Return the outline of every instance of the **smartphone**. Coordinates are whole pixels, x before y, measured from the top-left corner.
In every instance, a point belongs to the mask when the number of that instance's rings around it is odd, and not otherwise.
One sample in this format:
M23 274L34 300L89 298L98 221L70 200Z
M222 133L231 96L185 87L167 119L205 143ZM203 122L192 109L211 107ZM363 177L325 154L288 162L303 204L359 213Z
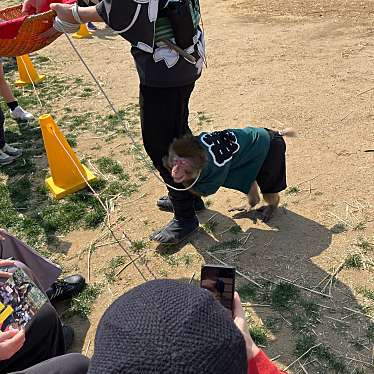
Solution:
M235 286L235 268L226 266L215 265L211 265L207 264L202 266L201 273L201 277L200 286L212 292L217 301L218 301L226 308L232 312L233 308L233 301Z

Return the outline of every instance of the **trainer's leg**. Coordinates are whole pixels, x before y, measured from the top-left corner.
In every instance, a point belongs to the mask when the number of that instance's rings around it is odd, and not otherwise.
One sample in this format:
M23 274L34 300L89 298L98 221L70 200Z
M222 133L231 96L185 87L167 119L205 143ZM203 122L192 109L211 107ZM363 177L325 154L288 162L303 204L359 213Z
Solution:
M174 139L191 132L188 125L188 105L190 96L195 85L193 84L187 86L170 88L163 88L151 87L140 85L140 105L142 132L144 146L149 156L165 182L177 188L183 188L183 186L174 183L169 171L163 165L162 161L163 157L167 155L169 146ZM194 210L193 203L194 197L189 191L178 191L168 188L171 201L173 205L175 216L173 220L165 227L152 235L152 239L164 244L175 244L182 240L198 227L198 221Z
M89 363L89 359L81 354L76 353L72 353L50 359L41 363L21 371L13 372L8 374L86 374L88 370Z

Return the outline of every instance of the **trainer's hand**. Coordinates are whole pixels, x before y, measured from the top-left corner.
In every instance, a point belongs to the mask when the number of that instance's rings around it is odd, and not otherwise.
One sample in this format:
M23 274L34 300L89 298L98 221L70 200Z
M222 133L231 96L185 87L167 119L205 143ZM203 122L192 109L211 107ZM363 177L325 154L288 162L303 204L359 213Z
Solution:
M241 332L244 338L246 346L247 355L247 359L249 360L256 356L260 351L260 350L253 341L250 335L247 324L244 311L241 302L239 295L236 291L234 295L233 310L233 316L235 324Z
M4 260L0 259L0 278L9 278L11 275L11 273L4 271L1 270L2 267L11 267L15 266L15 262L11 260Z
M3 332L0 332L0 360L6 360L10 358L17 352L21 349L25 341L25 334L24 330L12 330L14 329Z
M25 15L30 15L34 14L39 13L48 9L49 1L50 0L24 0L22 8L22 14Z
M70 9L74 6L69 4L52 3L51 5L50 3L50 8L56 12L58 18L63 21L71 23L77 23L72 14L72 10Z

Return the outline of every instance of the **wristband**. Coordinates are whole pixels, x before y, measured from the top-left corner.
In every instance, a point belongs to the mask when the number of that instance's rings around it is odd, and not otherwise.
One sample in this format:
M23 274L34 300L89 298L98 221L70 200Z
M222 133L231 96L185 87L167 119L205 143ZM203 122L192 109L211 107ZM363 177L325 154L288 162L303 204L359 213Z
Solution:
M75 3L75 5L71 8L72 12L72 15L74 19L77 23L82 24L84 23L81 19L79 15L78 9L79 7L77 3Z

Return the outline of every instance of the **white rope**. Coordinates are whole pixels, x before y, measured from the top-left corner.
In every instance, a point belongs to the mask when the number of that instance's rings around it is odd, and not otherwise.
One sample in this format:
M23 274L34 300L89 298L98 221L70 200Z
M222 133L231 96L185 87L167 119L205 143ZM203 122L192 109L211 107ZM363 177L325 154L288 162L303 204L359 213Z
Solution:
M80 28L80 24L67 22L62 20L56 16L53 23L53 28L59 32L64 33L73 33L77 32Z
M61 141L58 137L53 128L52 127L52 132L55 137L64 151L68 156L76 168L78 172L84 181L92 192L94 196L99 202L101 206L102 206L108 217L111 216L109 210L104 203L98 194L89 182L86 177L81 171L79 167L75 162L75 161L69 152ZM109 223L104 220L104 225L109 229L110 233L116 242L129 258L132 262L139 273L146 282L147 280L144 275L135 262L135 261L130 254L122 244L115 234ZM43 110L43 106L38 94L37 90L32 80L26 64L21 57L21 59L25 67L27 73L31 82L35 93L38 98L42 110ZM131 245L133 245L133 242L124 231L123 234Z
M72 6L71 11L72 9L72 15L75 20L78 24L82 24L84 23L81 19L79 13L79 8L78 3L76 3Z
M79 167L70 153L66 148L59 138L55 132L53 126L51 129L53 134L64 151L68 156L82 178L92 192L94 196L99 202L102 207L108 216L110 216L110 213L107 207L102 200L99 194L95 190L89 182L86 177L81 171ZM109 224L104 221L105 226L108 228L111 234L118 244L126 254L133 263L135 267L139 272L145 281L147 281L143 274L139 268L136 264L129 252L123 247L118 238L117 238ZM132 246L133 243L132 241L125 232L123 232L123 234Z
M22 56L19 56L19 57L23 64L29 79L33 87L35 93L37 97L39 104L41 108L42 109L43 109L43 105L41 100L36 89L34 82L30 74L26 64Z
M69 42L71 46L89 73L102 94L108 103L110 107L117 117L120 118L118 112L111 101L99 82L92 71L83 58L67 33L65 35ZM155 177L165 185L169 188L173 190L182 192L183 191L187 191L193 187L197 183L201 173L201 170L198 176L194 182L189 186L185 188L178 188L171 185L167 183L154 171L152 167L151 168L152 172ZM125 123L123 123L125 132L127 136L128 136L135 147L137 146L136 141ZM142 153L140 153L140 157L145 165L151 166L148 160L144 157Z

